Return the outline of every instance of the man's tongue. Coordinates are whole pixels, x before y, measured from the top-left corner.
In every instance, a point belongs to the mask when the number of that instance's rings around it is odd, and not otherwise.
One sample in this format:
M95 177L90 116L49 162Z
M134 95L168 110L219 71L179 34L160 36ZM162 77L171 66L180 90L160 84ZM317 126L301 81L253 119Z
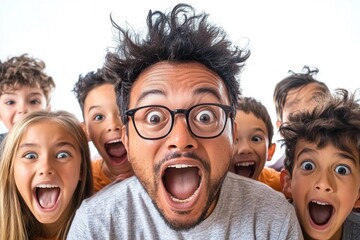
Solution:
M163 179L165 187L170 194L174 197L178 199L183 200L188 198L193 195L196 190L199 186L200 177L198 173L198 168L194 167L188 167L184 168L168 168L165 172L164 179Z
M58 188L37 188L37 195L38 201L41 207L47 209L48 209L52 208L55 204L57 200L60 193L60 189Z

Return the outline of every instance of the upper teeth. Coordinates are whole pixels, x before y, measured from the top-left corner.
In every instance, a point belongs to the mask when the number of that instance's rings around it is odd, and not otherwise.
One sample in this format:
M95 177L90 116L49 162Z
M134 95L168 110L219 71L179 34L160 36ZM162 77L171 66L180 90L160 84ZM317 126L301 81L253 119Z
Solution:
M330 205L327 203L325 203L317 201L311 201L313 202L320 205Z
M237 166L248 166L256 164L252 161L248 161L250 162L241 162L234 164Z
M40 184L35 187L40 188L57 188L58 186L57 185L49 184Z
M121 139L118 139L110 141L109 140L108 144L111 143L122 142Z
M193 165L183 164L175 164L177 165L173 165L167 166L170 168L182 168L195 167Z

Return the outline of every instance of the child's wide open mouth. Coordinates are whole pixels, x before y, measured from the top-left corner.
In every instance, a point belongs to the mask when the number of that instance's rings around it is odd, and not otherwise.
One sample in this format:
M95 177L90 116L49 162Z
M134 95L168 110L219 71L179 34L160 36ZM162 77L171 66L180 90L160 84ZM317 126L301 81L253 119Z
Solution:
M234 167L234 172L239 175L250 178L252 178L255 172L256 168L256 162L254 161L245 161L243 162L238 162L234 164L233 169Z
M59 186L51 184L38 184L34 190L35 196L37 200L40 207L44 209L53 209L56 204L60 195L60 191L61 191Z
M104 147L111 163L115 165L120 164L121 164L125 161L123 160L127 160L127 152L120 138L115 140L113 140L106 143Z
M328 223L332 216L334 211L334 207L330 204L325 202L316 201L312 201L308 204L308 208L311 219L315 225L322 226Z

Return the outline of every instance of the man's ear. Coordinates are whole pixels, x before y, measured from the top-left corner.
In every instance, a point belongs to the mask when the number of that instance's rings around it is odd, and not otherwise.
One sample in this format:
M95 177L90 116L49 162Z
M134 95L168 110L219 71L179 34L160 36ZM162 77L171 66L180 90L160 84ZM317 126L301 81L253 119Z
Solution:
M272 143L268 148L268 152L267 159L265 160L269 161L271 160L274 154L276 148L276 144L274 143Z
M287 197L285 198L292 198L291 183L291 176L287 169L282 169L280 175L280 181L282 189L283 194Z
M46 109L45 110L50 112L51 110L51 104L49 103L46 107Z
M80 123L80 124L82 128L86 135L88 141L91 141L90 137L87 130L86 124L83 122Z
M122 142L127 152L128 152L129 147L129 143L128 134L126 132L126 125L123 125L122 130Z
M360 209L360 191L359 189L359 193L357 199L357 200L354 205L354 208Z
M233 145L235 145L237 136L237 123L235 119L234 118L233 125Z

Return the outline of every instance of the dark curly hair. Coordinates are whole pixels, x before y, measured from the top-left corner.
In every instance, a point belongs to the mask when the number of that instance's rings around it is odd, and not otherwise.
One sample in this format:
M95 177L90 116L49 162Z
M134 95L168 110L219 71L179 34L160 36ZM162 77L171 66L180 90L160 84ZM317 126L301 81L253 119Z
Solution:
M272 144L272 139L274 134L274 130L270 115L269 114L266 108L261 102L256 99L252 97L241 97L239 100L237 108L238 111L242 111L246 113L247 114L251 113L257 118L263 121L266 127L268 132L268 136L269 144Z
M167 15L159 11L152 12L150 9L147 19L147 34L142 40L139 34L132 35L130 30L122 28L111 19L112 25L119 31L119 44L115 52L106 54L105 68L115 72L121 79L116 86L117 101L124 123L128 123L124 112L128 109L130 91L133 84L139 74L148 67L160 61L183 62L197 61L218 74L224 82L230 95L230 101L235 110L238 97L241 93L238 81L235 76L240 72L244 65L245 60L250 56L250 51L241 49L232 45L223 29L208 23L208 13L196 14L194 8L189 5L183 4L178 4Z
M328 143L332 143L336 147L346 152L354 154L354 149L357 149L355 153L357 158L360 159L360 110L359 99L356 98L359 89L352 94L348 91L344 89L337 89L333 95L329 100L318 106L311 112L305 111L289 115L289 122L281 125L279 130L283 138L281 141L286 148L285 152L286 156L285 161L285 168L292 174L295 158L295 151L297 143L301 140L304 140L315 144L320 148L325 147Z
M55 83L52 77L45 73L45 62L39 59L34 58L27 54L22 55L9 58L5 61L0 63L0 96L3 92L3 91L9 88L13 88L19 86L23 86L40 87L45 95L48 105L51 98L51 94L55 87Z
M78 80L75 84L72 90L79 103L83 116L84 114L84 103L87 96L90 91L95 88L104 84L112 84L116 85L117 79L112 73L108 71L104 71L101 67L95 71L91 71L84 75L80 74Z

